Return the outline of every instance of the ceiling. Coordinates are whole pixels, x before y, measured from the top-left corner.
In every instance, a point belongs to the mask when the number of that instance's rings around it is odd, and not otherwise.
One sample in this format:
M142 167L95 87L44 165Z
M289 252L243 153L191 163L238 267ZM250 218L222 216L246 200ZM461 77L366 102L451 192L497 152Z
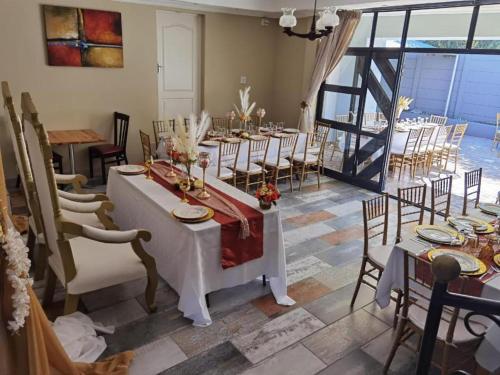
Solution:
M281 14L281 8L288 7L297 9L297 15L310 15L314 5L314 0L114 0L118 1L160 5L184 9L206 11L212 11L229 13L276 17ZM344 8L359 8L357 9L409 4L437 2L430 0L391 0L387 1L373 0L318 0L318 8L322 8L333 5ZM454 1L452 0L439 0L439 2Z

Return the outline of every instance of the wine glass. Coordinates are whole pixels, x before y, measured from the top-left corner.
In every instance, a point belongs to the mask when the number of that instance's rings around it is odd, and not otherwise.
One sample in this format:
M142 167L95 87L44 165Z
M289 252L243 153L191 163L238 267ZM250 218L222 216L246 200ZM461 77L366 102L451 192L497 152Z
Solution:
M179 187L180 189L183 193L183 199L180 201L187 204L189 201L186 196L186 193L190 190L191 186L191 182L189 178L184 178L179 180Z
M206 191L205 182L206 169L210 164L211 158L211 154L208 152L200 152L198 156L198 164L203 170L203 180L202 191L196 196L200 199L208 199L211 195Z

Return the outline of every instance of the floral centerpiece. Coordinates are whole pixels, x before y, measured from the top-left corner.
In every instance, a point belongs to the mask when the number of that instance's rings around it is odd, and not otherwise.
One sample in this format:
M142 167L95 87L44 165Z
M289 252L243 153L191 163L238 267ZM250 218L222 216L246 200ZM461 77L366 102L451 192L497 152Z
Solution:
M410 106L410 104L415 100L409 97L401 96L398 98L398 101L396 113L396 118L399 120L403 111L409 110Z
M197 161L198 153L198 149L197 128L196 124L192 125L190 120L186 127L182 116L178 116L175 125L175 129L169 128L169 135L173 141L174 147L172 153L173 162L182 164L185 166L188 177L191 178L191 166Z
M276 186L270 183L264 183L257 189L256 193L256 197L259 201L259 204L262 209L267 209L271 208L271 205L276 205L277 200L280 199L281 195L279 191Z
M255 107L256 103L254 102L250 105L250 98L249 94L251 87L249 86L244 89L240 89L239 91L241 106L241 108L238 108L235 103L234 106L235 108L240 120L240 128L242 124L245 127L250 118L252 112Z

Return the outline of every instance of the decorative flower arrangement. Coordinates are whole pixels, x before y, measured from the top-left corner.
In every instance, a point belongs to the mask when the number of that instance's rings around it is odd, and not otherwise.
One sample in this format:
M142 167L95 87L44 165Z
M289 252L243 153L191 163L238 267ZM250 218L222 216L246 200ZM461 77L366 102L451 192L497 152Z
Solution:
M191 166L197 161L198 151L197 128L196 124L192 125L190 120L187 125L184 125L184 120L182 116L178 116L175 125L175 129L169 128L168 132L173 142L174 146L172 153L172 157L174 161L185 165L188 176L190 177Z
M273 205L277 205L276 201L282 196L276 186L270 183L266 183L268 184L263 184L257 189L256 193L256 197L259 201L260 207L264 209L269 209Z
M400 96L398 99L397 109L396 116L398 120L403 112L404 111L409 110L410 106L410 104L415 100L409 97Z
M7 230L5 237L6 242L3 246L6 253L6 259L8 263L6 271L7 277L13 289L12 299L13 303L13 312L12 316L13 320L8 321L7 327L13 334L23 327L30 311L30 300L28 292L28 287L32 285L33 281L29 276L29 270L31 263L28 257L28 249L25 245L19 233L12 227Z
M250 85L244 89L240 89L239 91L241 106L241 108L238 108L235 103L234 106L241 122L245 123L250 120L250 116L256 104L254 101L250 106L250 98L249 93L251 89Z

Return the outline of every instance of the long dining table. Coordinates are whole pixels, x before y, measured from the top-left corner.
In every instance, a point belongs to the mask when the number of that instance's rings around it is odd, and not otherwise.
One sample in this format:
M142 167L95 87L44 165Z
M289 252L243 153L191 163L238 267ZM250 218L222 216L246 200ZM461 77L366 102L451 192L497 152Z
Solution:
M178 221L170 212L182 204L178 195L153 180L149 180L143 175L128 176L119 173L116 166L110 169L107 188L107 196L116 204L112 217L122 230L141 228L148 230L152 233L152 240L144 244L145 250L155 258L158 273L179 295L178 309L197 326L208 326L212 323L205 296L209 293L247 283L264 275L269 279L271 290L278 304L291 305L296 303L287 296L286 266L282 227L279 209L274 207L268 210L261 210L257 199L211 176L207 176L206 182L211 187L227 195L262 214L263 218L262 243L263 253L261 257L230 268L223 269L221 265L221 224L213 219L198 224L188 224ZM193 177L201 178L203 170L193 165L191 172Z
M396 125L394 130L393 135L391 146L391 153L402 154L404 151L410 130L410 129L417 128L433 127L435 129L431 137L429 144L433 145L435 141L438 134L437 127L438 129L439 125L434 123L420 123L410 126L404 126L400 124Z

